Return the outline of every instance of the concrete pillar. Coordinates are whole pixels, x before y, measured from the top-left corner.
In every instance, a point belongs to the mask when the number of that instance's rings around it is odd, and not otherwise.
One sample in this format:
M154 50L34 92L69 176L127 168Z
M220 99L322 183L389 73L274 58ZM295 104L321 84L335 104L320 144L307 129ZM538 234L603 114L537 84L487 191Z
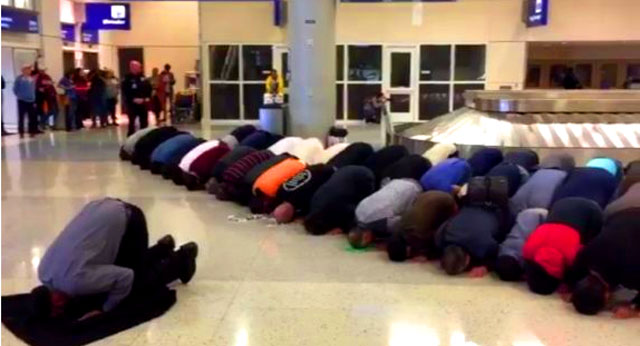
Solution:
M57 0L41 0L39 9L41 24L41 51L42 57L41 61L48 69L47 73L57 82L63 75L62 47L63 47L61 36L60 17L60 2Z
M290 134L296 136L324 138L330 127L334 124L336 107L336 67L335 38L336 26L335 22L336 12L336 0L289 0L288 5L288 33L290 52L289 57L290 61L291 77L289 88L290 117L289 126Z

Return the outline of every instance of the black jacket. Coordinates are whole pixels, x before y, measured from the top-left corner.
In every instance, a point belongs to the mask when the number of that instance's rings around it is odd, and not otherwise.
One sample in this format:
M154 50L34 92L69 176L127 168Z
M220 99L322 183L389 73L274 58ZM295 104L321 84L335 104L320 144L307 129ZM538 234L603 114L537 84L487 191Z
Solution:
M469 253L474 261L482 262L493 259L498 255L500 232L501 228L499 216L494 210L486 208L474 206L466 206L461 209L458 214L451 219L440 228L436 235L436 245L442 250L451 245L456 245L461 247Z
M612 289L619 285L635 290L640 290L640 227L640 208L630 208L609 218L605 224L602 232L579 252L572 268L568 273L567 277L570 285L574 285L589 274L589 271L595 271L610 285Z
M138 141L135 146L133 156L131 160L133 164L140 165L140 167L144 169L149 168L151 155L155 148L165 141L181 133L174 127L160 127L151 131Z
M298 215L305 215L308 211L311 199L314 193L331 178L335 171L333 166L322 164L310 166L298 174L281 185L276 196L279 200L291 203L294 207Z
M152 89L151 85L147 79L145 78L143 74L138 75L134 75L130 73L125 76L125 77L121 84L123 101L129 106L139 106L132 101L136 98L141 98L143 99L150 98L152 93Z

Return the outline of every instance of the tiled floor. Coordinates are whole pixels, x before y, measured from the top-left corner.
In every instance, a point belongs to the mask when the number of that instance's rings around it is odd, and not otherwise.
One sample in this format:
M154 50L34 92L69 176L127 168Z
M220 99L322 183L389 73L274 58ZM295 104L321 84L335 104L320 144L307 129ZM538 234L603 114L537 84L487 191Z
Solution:
M62 133L48 134L32 140L19 141L15 136L2 139L2 294L25 292L36 285L36 267L46 247L70 218L88 201L107 195L124 199L139 205L147 215L152 241L167 233L173 233L179 242L196 241L201 245L197 276L188 286L177 286L178 302L165 316L99 342L116 345L384 345L512 345L516 346L561 345L637 345L640 338L640 320L618 321L605 314L595 317L581 317L558 298L531 295L523 285L502 283L491 277L479 279L445 277L433 264L392 264L378 251L357 252L350 250L342 236L313 237L305 234L300 225L277 226L267 220L237 223L227 220L230 215L246 215L248 211L232 204L219 202L203 192L191 192L118 160L117 153L124 132L111 129L70 134ZM20 344L6 329L2 328L2 345ZM379 138L375 129L353 131L354 136ZM219 133L206 131L208 137Z

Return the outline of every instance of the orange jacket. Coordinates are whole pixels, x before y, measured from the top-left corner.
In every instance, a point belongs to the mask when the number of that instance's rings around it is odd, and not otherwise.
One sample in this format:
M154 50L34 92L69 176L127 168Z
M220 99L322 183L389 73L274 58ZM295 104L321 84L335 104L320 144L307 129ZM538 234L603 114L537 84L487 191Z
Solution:
M259 191L265 195L272 198L276 197L277 191L282 184L306 168L306 165L300 160L293 158L289 158L272 167L263 173L256 181L253 186L253 192L256 196L258 191Z

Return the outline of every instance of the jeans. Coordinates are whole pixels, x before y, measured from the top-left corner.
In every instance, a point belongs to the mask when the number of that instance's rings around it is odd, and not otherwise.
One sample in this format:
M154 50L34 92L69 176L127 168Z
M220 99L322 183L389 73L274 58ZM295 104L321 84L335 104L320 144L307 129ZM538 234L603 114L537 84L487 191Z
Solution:
M35 102L30 102L18 100L18 130L20 135L24 135L24 122L25 114L27 115L28 125L28 130L31 135L37 133L37 123L36 106Z

